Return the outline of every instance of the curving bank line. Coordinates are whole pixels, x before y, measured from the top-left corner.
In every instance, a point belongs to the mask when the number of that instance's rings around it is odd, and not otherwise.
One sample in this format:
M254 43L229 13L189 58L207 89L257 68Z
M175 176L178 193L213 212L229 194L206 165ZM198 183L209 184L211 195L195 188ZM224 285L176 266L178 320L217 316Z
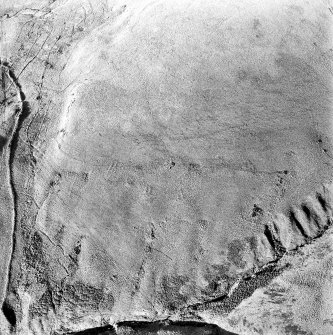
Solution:
M3 149L5 152L5 164L7 172L8 193L11 203L12 210L11 225L11 237L9 255L10 253L9 260L7 264L7 273L3 277L4 282L0 284L2 289L1 296L2 310L5 316L11 325L11 326L15 326L16 320L15 313L6 300L6 293L9 287L11 278L11 270L14 252L15 252L17 223L17 199L18 197L14 181L14 173L13 168L14 160L19 138L19 134L23 121L29 113L29 105L22 90L22 88L17 78L11 65L7 62L0 59L0 64L2 75L2 81L4 81L5 75L10 82L10 86L6 88L3 82L2 86L3 90L8 90L12 87L15 88L17 101L13 110L7 131L6 145Z

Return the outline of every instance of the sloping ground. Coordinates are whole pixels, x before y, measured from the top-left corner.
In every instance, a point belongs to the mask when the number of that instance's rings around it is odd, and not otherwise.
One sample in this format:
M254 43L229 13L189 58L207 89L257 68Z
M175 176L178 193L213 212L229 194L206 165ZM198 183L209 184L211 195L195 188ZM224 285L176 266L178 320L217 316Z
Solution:
M332 299L332 248L333 244L332 237L332 228L322 236L309 245L299 248L297 252L293 252L282 258L278 266L285 269L281 274L271 281L271 283L256 290L254 294L240 303L226 318L217 305L208 311L199 312L200 316L207 322L213 321L220 326L240 334L313 334L328 335L332 333L333 310Z
M221 329L217 326L213 324L208 324L201 322L172 322L125 322L119 323L116 327L108 326L85 330L81 332L70 333L72 334L81 335L87 334L94 335L111 335L115 334L124 335L140 334L145 335L151 335L155 334L164 335L170 334L175 335L203 335L201 334L210 335L231 335L235 334Z
M2 114L15 121L2 123L4 151L1 175L6 202L2 203L4 242L0 246L13 257L2 261L4 301L2 310L9 324L2 327L19 334L64 334L116 323L120 334L183 332L159 320L187 321L192 324L176 325L194 333L207 326L207 334L223 331L212 325L245 333L261 330L259 312L254 325L246 323L246 300L253 310L266 299L256 300L255 295L283 271L283 264L292 263L294 254L322 236L332 223L332 164L331 9L325 1L311 4L300 1L238 3L189 1L134 1L128 4L105 2L77 2L72 0L10 8L7 3L2 10L2 44L3 92L7 91L10 70L13 75L20 112L11 117L6 100ZM305 321L290 321L290 328L315 332ZM330 315L324 321L319 315L316 328L331 331ZM286 333L290 330L277 326L268 331ZM25 113L22 98L23 91L27 101ZM149 322L138 330L136 322ZM298 295L291 303L301 303ZM203 320L210 323L193 324Z

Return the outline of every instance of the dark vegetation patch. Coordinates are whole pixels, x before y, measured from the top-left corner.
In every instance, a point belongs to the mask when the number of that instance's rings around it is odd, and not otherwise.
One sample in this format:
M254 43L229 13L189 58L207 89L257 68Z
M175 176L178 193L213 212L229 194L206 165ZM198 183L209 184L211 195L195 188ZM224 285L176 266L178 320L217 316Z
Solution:
M161 294L162 301L165 301L166 306L165 306L168 310L173 311L184 305L187 301L187 297L180 292L181 288L189 281L189 278L185 276L164 276L162 279L160 296Z
M234 309L245 299L251 296L258 288L267 286L270 282L282 272L287 266L283 267L277 267L275 262L274 262L252 276L244 277L230 295L225 294L221 296L206 302L195 304L187 307L184 311L186 310L191 312L195 311L211 309L228 313Z
M295 325L289 325L285 326L285 334L288 335L312 335L312 332L305 331L301 330L299 326Z
M28 240L27 246L25 246L24 251L26 262L27 265L36 269L40 269L38 268L43 267L46 265L44 257L43 246L43 241L40 235L36 232L32 235L32 236L29 242Z
M263 287L267 285L278 275L282 272L282 269L276 267L274 263L273 265L267 267L259 272L253 277L246 278L240 282L238 286L233 292L230 297L225 298L221 303L220 307L226 312L230 312L236 307L245 299L251 296L257 288Z
M71 284L67 284L60 286L56 286L53 291L53 297L54 303L57 307L63 303L70 304L71 308L80 307L89 310L97 310L101 302L105 301L104 302L111 311L114 301L112 294L104 295L103 289L94 287L80 282L78 282Z
M232 240L228 245L228 253L227 257L229 261L236 265L236 266L240 268L244 268L246 266L246 262L243 261L243 259L242 255L244 251L244 247L242 242L239 240Z
M29 319L31 320L36 317L45 316L47 315L49 310L51 309L55 310L55 308L52 297L52 293L50 289L46 289L39 300L31 305L29 308Z
M45 284L48 282L49 270L48 264L45 258L43 245L43 241L41 237L38 232L34 232L27 240L24 246L23 252L25 259L25 263L27 267L28 272L33 271L35 280L39 283Z
M205 274L204 277L209 283L209 285L201 292L205 295L206 295L211 298L215 298L216 296L220 296L221 294L225 294L226 288L229 288L229 282L233 279L228 276L230 265L224 265L220 264L222 265L213 265L205 270Z

